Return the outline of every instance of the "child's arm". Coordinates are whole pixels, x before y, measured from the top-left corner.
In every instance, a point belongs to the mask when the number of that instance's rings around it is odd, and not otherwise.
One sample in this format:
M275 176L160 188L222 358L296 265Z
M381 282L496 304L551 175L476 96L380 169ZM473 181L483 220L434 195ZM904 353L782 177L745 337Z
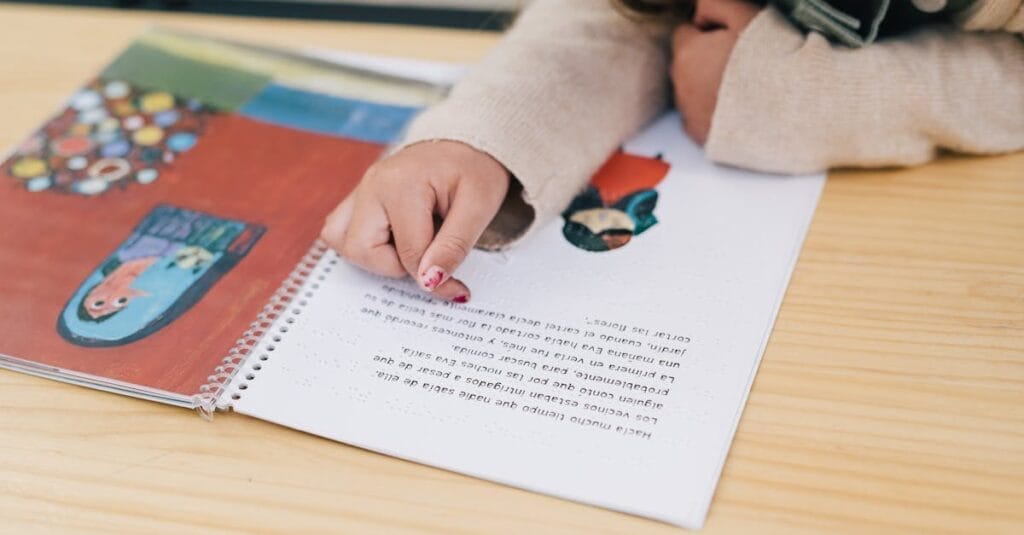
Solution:
M522 196L542 220L563 210L613 150L664 107L667 100L667 28L640 25L618 12L609 0L536 0L522 13L511 30L465 79L458 83L446 101L421 114L410 127L404 145L439 139L460 141L494 157L524 186ZM526 232L528 222L519 222L516 228L492 229L497 232L485 234L480 246L497 249Z
M559 214L614 149L666 104L667 28L651 28L632 22L616 11L609 0L536 0L523 14L497 47L452 92L447 100L421 114L411 125L402 149L373 166L353 195L328 218L321 236L351 262L378 274L395 277L410 275L438 297L461 301L469 297L468 287L450 276L474 244L493 250L520 238L533 223ZM435 237L432 214L444 216L444 222Z
M858 50L830 44L818 34L804 36L776 11L770 8L757 17L740 37L726 68L706 145L709 157L722 163L775 172L812 172L840 166L880 166L921 164L933 158L938 148L978 154L1007 152L1024 148L1024 40L1015 34L963 32L948 26L930 27L902 37L879 42ZM966 28L1024 31L1024 10L1021 0L983 0L958 21ZM1000 22L986 15L994 11L1005 13Z

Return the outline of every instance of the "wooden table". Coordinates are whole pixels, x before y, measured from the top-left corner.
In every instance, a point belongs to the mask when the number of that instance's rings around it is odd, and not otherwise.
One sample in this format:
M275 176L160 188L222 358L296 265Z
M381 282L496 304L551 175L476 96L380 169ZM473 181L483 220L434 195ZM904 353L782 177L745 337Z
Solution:
M1024 154L993 158L950 158L912 171L838 172L830 179L765 356L711 510L705 533L940 532L1024 533ZM374 454L234 414L219 416L213 426L189 412L0 370L0 532L205 533L268 531L307 532L542 532L677 533L681 530L659 523L526 492ZM8 147L36 126L81 83L152 22L276 45L313 45L444 60L474 61L496 40L492 34L407 28L18 6L0 6L0 146Z

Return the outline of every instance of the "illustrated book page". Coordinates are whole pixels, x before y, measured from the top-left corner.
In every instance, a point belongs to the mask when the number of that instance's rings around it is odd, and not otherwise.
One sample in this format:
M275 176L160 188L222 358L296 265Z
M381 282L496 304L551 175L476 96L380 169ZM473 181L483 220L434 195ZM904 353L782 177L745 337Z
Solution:
M431 84L268 49L158 29L141 36L0 163L0 357L0 366L184 406L196 406L211 377L315 240L326 214L355 186L365 170L399 134L416 111L439 98L444 91Z

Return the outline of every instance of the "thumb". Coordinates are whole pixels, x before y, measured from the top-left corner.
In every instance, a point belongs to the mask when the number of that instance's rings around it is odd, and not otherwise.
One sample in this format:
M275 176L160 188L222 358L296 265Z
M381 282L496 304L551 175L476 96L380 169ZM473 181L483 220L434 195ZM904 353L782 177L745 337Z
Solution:
M459 189L440 228L436 235L422 256L418 271L421 286L428 291L432 291L445 282L462 263L495 215L493 210L489 209L488 202L480 202L479 197Z

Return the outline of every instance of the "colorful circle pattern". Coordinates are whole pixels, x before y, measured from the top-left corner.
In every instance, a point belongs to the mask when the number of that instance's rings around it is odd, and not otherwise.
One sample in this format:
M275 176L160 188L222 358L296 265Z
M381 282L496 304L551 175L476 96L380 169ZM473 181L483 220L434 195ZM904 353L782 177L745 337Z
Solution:
M88 196L95 196L111 190L154 183L179 156L195 147L214 111L194 100L182 99L164 91L140 89L122 80L97 80L77 93L69 100L67 108L27 139L7 161L0 164L0 170L26 190L32 192L51 191Z

